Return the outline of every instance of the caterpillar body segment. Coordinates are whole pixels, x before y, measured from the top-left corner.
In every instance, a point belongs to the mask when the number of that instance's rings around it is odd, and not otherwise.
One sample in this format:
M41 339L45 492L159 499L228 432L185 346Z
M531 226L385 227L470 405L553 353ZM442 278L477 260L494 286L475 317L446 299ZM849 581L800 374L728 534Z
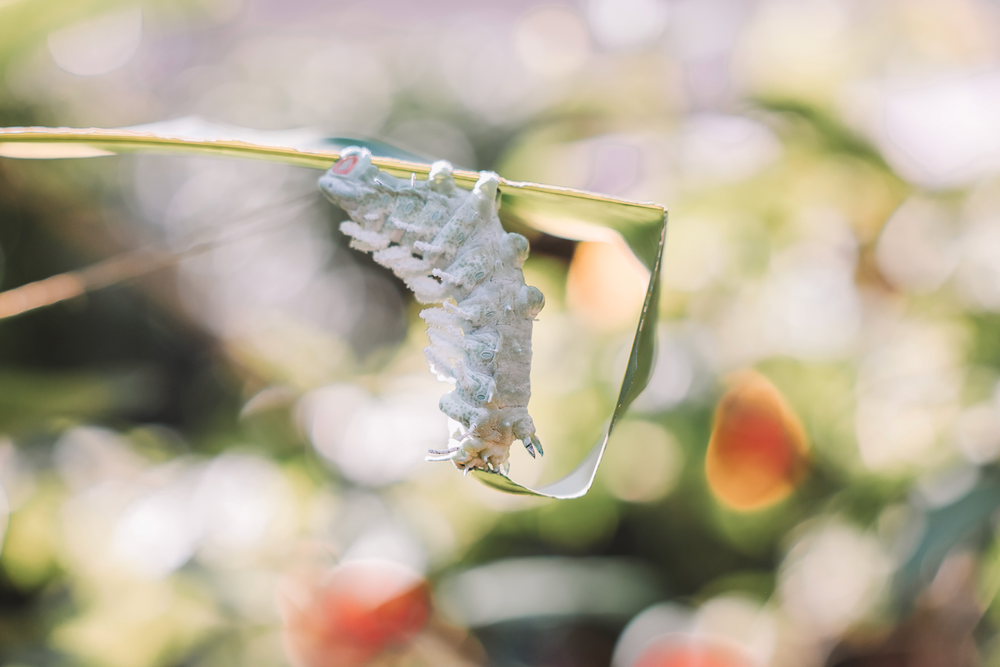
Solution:
M340 160L319 181L322 192L351 216L339 228L351 238L351 247L373 253L374 260L395 272L414 293L418 302L434 305L419 312L428 326L429 346L424 350L427 363L440 379L454 383L454 389L443 396L438 407L461 426L454 448L431 451L428 460L450 460L465 471L475 468L506 473L510 445L519 439L532 457L543 453L527 408L530 395L531 338L533 321L545 303L539 289L525 285L521 268L530 251L526 237L504 231L497 216L499 176L483 171L471 192L456 186L449 162L435 162L426 180L398 179L377 170L367 149L352 147L344 150Z

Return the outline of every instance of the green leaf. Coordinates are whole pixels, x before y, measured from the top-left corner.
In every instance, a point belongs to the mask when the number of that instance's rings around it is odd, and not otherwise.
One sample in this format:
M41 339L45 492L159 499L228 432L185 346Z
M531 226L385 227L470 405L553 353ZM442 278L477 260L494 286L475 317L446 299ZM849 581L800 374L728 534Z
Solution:
M558 499L569 499L581 497L587 493L592 485L616 422L622 417L629 406L648 384L655 358L656 329L660 288L660 272L666 233L666 220L665 213L659 226L659 240L653 247L643 248L629 247L641 258L640 251L653 258L650 279L617 403L603 436L573 471L559 480L538 488L527 487L516 482L505 475L478 470L471 472L475 477L488 486L512 494L540 496Z

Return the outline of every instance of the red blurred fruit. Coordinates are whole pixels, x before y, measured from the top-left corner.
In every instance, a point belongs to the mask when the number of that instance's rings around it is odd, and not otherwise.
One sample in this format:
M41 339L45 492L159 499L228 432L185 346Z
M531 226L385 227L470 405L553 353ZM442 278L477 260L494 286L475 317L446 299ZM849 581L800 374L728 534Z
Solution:
M402 645L413 639L425 625L430 614L430 597L427 584L419 574L395 563L371 560L345 563L325 572L314 568L300 571L285 577L279 588L279 607L285 623L285 645L291 660L300 667L351 667L365 664L390 647Z
M702 640L688 639L684 640L673 637L666 637L652 643L630 667L751 667L751 663L738 652L726 646Z
M808 467L808 445L803 427L780 393L768 379L753 371L742 371L731 378L729 387L719 402L705 463L707 480L712 491L722 502L734 509L745 511L755 510L783 499L803 479Z

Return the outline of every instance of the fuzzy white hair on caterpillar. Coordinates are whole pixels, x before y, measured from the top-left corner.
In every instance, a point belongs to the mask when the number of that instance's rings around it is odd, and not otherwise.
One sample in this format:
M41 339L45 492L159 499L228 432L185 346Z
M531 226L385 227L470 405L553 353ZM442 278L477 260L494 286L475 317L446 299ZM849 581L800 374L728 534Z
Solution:
M539 289L525 285L521 268L529 252L528 240L519 234L504 232L498 216L500 178L493 172L482 172L471 192L456 186L451 165L443 160L433 164L427 179L398 179L377 169L367 148L349 147L318 182L323 193L351 216L340 227L357 250L373 253L374 260L392 270L413 291L418 302L435 305L419 313L427 324L430 343L424 353L433 374L455 386L438 403L455 427L446 449L429 451L428 461L451 461L466 473L473 468L506 474L511 443L519 439L532 457L544 454L527 409L530 392L531 337L533 320L545 304Z

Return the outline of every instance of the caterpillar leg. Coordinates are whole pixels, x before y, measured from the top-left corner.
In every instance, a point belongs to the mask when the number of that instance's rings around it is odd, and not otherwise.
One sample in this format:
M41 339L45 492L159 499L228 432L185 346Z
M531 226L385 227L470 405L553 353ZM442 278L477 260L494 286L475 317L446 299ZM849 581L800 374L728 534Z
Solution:
M433 349L429 347L424 350L426 360L432 373L437 376L439 380L447 381L454 377L454 364L434 353Z
M391 269L399 275L406 277L424 275L431 269L430 262L414 257L411 250L402 246L393 246L374 252L373 257L378 263Z
M410 278L404 278L404 281L414 294L418 302L423 303L435 303L440 302L449 296L449 288L447 284L440 283L432 278L424 276L417 276Z
M391 240L388 236L377 232L366 230L355 222L346 221L340 224L341 232L353 238L352 245L363 245L365 249L378 250L388 247Z
M462 335L459 329L455 326L455 317L445 308L430 308L420 311L419 317L425 321L429 327L440 329L448 333L454 338L460 338Z
M457 285L461 284L463 281L463 277L454 275L440 269L434 268L431 272L432 276L440 278L442 282Z
M429 255L436 255L442 253L445 248L441 245L433 245L435 244L420 241L416 241L414 244L415 249Z
M464 357L465 355L462 335L447 328L435 327L428 332L428 337L433 347L437 348L443 353L451 357Z
M457 442L462 443L474 434L480 427L476 424L472 424L464 434L460 434L456 439Z
M453 447L446 450L435 450L431 449L427 451L430 455L425 457L425 460L431 462L441 462L455 459L461 452L461 447Z

